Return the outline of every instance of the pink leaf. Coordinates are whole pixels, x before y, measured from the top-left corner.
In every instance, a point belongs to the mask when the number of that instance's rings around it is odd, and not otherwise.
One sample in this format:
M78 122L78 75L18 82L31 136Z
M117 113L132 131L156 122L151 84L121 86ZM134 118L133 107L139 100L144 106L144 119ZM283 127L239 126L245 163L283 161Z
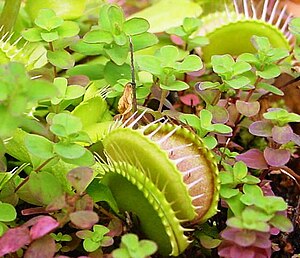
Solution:
M269 122L265 121L256 121L258 122L253 122L249 127L249 132L254 135L259 136L268 137L272 135L272 132L273 124Z
M180 97L181 103L182 101L185 105L190 106L195 106L199 104L200 102L198 97L194 94L187 94L185 95Z
M268 166L263 154L260 150L256 149L251 149L246 152L237 156L236 159L238 161L243 161L249 168L260 169L266 169Z
M175 35L171 35L170 37L171 41L177 45L184 45L185 43L184 42L179 36Z
M47 258L53 258L54 255L56 251L56 247L54 239L49 235L47 235L34 241L29 247L26 252L24 256L24 258L42 258L40 257Z
M290 157L290 153L288 150L280 149L275 149L267 147L264 151L264 155L265 159L270 166L272 166L279 167L284 165L289 161Z
M44 236L45 235L52 231L59 226L59 224L56 220L49 216L40 216L39 220L34 224L30 230L30 235L32 239L37 239Z
M238 100L236 102L236 107L239 112L243 115L249 117L251 117L257 114L259 114L258 113L260 109L260 105L258 101L249 102Z
M28 228L26 227L18 227L16 228L10 229L7 231L5 233L0 239L0 257L4 256L6 254L10 253L15 252L24 246L30 243L31 241Z
M70 218L72 223L77 227L81 229L88 229L98 222L99 219L98 214L92 211L88 211L80 210L82 211L77 211L70 214Z
M272 136L274 141L281 144L284 144L290 141L293 137L293 132L292 128L288 125L286 125L281 127L277 126L274 126L272 130Z

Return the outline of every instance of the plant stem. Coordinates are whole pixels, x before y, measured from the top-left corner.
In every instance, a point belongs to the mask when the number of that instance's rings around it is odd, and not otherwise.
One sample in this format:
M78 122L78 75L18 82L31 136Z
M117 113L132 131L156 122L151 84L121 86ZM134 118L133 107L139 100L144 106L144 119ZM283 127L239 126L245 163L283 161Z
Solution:
M21 0L5 0L5 2L2 13L1 12L0 22L0 26L3 27L1 32L0 33L1 37L7 33L10 33L13 29L20 10Z
M57 156L54 156L50 158L45 161L39 166L34 170L37 173L38 172L52 160ZM29 176L27 176L16 188L14 192L16 193L29 179Z
M161 95L160 101L159 105L158 112L161 112L166 98L168 93L168 91L166 90L162 90Z
M55 52L54 47L52 42L49 42L49 45L50 51L54 52L54 50ZM53 66L54 78L57 76L57 70L55 65L51 65Z
M137 106L136 89L135 73L134 62L134 53L133 55L134 50L132 40L130 36L129 37L130 52L131 66L131 76L132 94L132 100L133 112L136 112L137 110Z

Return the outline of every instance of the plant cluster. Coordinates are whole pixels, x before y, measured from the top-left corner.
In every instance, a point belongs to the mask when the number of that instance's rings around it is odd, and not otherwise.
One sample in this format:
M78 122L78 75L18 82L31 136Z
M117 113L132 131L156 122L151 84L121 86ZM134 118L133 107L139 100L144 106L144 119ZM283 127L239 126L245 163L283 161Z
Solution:
M87 257L146 258L154 254L158 257L173 256L193 257L197 255L231 258L246 257L271 257L272 253L299 255L300 251L292 239L293 232L299 232L299 197L294 195L299 189L300 177L292 166L299 156L300 137L296 126L300 121L300 115L289 109L284 102L267 100L271 97L283 98L289 82L280 80L281 74L288 74L293 82L299 80L300 19L295 17L288 23L289 32L294 38L294 46L287 50L288 41L276 26L263 35L259 26L265 21L241 20L241 31L247 36L237 52L225 42L226 53L211 48L220 33L232 33L228 25L212 31L207 17L200 16L201 4L190 1L161 1L130 16L118 5L91 0L73 5L69 12L60 12L64 1L55 1L46 9L47 1L37 0L15 5L6 0L0 21L6 21L11 14L17 15L10 27L4 27L3 32L13 30L16 35L5 35L0 41L0 161L0 257ZM187 17L177 16L176 4L186 10ZM244 25L257 27L257 34L245 30ZM22 58L14 59L16 49L20 50ZM232 24L234 32L240 21L235 20ZM277 188L278 180L287 182L288 186L282 184ZM276 43L278 38L284 38L282 45ZM202 35L202 31L209 31L208 35ZM21 36L15 43L12 38ZM235 9L226 10L230 15ZM168 11L170 18L163 18ZM27 21L28 14L32 20Z

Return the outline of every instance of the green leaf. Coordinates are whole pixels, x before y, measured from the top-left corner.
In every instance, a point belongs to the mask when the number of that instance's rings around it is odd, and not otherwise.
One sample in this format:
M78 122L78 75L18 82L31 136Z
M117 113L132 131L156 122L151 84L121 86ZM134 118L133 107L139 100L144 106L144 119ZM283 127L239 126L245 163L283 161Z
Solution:
M184 72L188 72L197 71L203 68L203 65L201 60L199 56L193 55L189 55L182 62L177 65L177 70L182 73Z
M259 61L255 55L251 53L245 53L241 54L239 57L238 55L237 61L240 62L242 61L247 62L253 64L259 64Z
M100 183L97 179L93 180L91 184L89 184L88 189L87 187L86 191L92 198L95 203L98 202L103 201L107 203L112 209L114 212L119 213L119 210L117 204L113 195L109 187L105 185Z
M72 37L78 34L80 30L80 29L77 23L72 21L64 21L62 25L57 28L56 30L58 33L60 38L63 38Z
M85 148L77 144L71 143L67 143L59 142L54 145L54 151L60 156L67 159L76 159L81 157L85 154L86 150Z
M252 69L251 65L246 62L242 61L240 61L236 62L233 66L233 76L239 75L248 71Z
M267 83L260 82L259 84L258 82L257 88L259 89L263 89L276 95L283 96L284 94L285 93L278 88L274 86Z
M83 38L83 41L87 43L104 43L108 44L112 43L113 39L113 37L110 32L102 30L91 30L93 31L89 31Z
M82 129L82 124L80 119L79 118L67 113L61 113L55 115L52 120L52 125L50 126L50 130L55 134L58 136L65 137L78 132Z
M29 176L28 182L17 192L21 199L27 202L35 205L42 206L50 204L55 199L62 196L64 192L62 186L57 178L52 174L48 172L44 171L40 171L39 173L32 172Z
M251 39L252 43L256 49L261 51L265 52L271 48L271 45L269 39L265 37L254 36L253 35Z
M268 64L270 65L266 65L262 71L256 71L256 74L264 79L271 79L276 77L280 75L281 73L280 68L275 64Z
M150 28L150 24L149 23L146 19L140 18L132 18L128 20L124 23L124 29L123 27L124 32L128 35L135 35L140 34L145 32Z
M202 109L200 112L200 116L199 114L201 126L203 128L209 128L211 126L212 116L211 112L205 109Z
M121 6L115 5L110 5L107 10L107 15L109 20L112 27L112 33L115 34L119 31L118 30L123 28L123 24L125 21L124 13L120 7Z
M55 52L49 51L47 51L47 57L50 63L53 65L62 69L68 69L74 66L75 62L74 57L69 53L65 50L56 50Z
M127 44L128 45L129 40L127 35L123 32L120 33L116 35L113 35L114 43L119 46L123 46Z
M217 89L220 85L220 83L219 82L215 82L206 81L199 83L199 86L198 86L200 90L213 89Z
M91 166L95 164L95 160L93 154L89 151L85 149L85 150L84 154L80 157L75 159L70 159L63 157L61 157L64 162L79 166Z
M177 27L175 27L171 28L166 31L167 33L172 35L176 35L180 37L184 37L188 34L183 30L183 27L181 26Z
M114 62L118 65L122 65L126 60L128 55L129 50L129 46L130 45L126 44L123 46L119 46L115 44L112 44L108 46L104 46L104 48L103 48L105 52L111 59Z
M87 126L106 121L107 116L111 119L106 101L99 96L95 97L82 102L72 111L72 115L80 119L81 122L84 128L88 127ZM87 114L91 114L89 116L85 115Z
M248 171L247 167L245 163L241 161L239 161L235 163L233 168L233 172L234 178L235 180L240 181L244 178L245 178L248 172Z
M213 124L213 130L218 133L228 134L232 132L232 128L226 125L222 124Z
M183 25L182 25L184 30L189 34L190 34L197 30L201 24L201 21L199 19L192 17L186 17L183 21Z
M42 39L47 42L52 42L58 39L59 37L58 33L56 32L58 31L52 31L50 32L41 32L40 34Z
M232 217L228 219L226 223L229 227L240 228L240 229L244 228L243 221L242 222L241 218L236 217Z
M247 184L251 184L255 185L259 183L260 183L260 179L256 177L251 175L247 175L246 177L242 179L242 183Z
M40 9L39 13L36 19L35 20L35 24L41 28L46 29L44 30L50 31L62 25L64 20L61 18L56 16L55 12L51 9Z
M218 239L215 239L209 236L204 234L200 234L199 239L201 244L204 248L209 249L215 248L219 246L221 244L222 240Z
M189 49L193 49L197 47L201 47L209 44L209 39L207 37L201 36L197 36L191 39L188 39L188 45Z
M285 216L281 215L275 215L269 222L271 225L277 228L281 231L286 232L292 232L293 230L293 225L291 221Z
M160 88L162 89L174 91L180 91L185 90L189 88L189 85L186 83L182 81L176 81L168 85L162 85L161 83Z
M211 136L207 136L202 139L207 148L211 150L215 148L218 144L218 143L215 137Z
M242 212L245 208L245 206L240 200L240 199L242 195L240 192L238 194L228 199L226 199L226 201L230 209L236 217L237 216L241 216Z
M136 60L140 69L151 73L158 76L163 73L161 66L161 62L159 58L154 56L146 55L136 56Z
M38 80L34 80L33 82L32 80L30 86L27 91L28 96L31 101L35 101L42 100L56 96L57 90L54 86L54 85L46 81Z
M32 134L28 134L25 138L25 145L29 152L33 155L42 159L46 160L52 158L54 155L53 146L53 142L50 141L44 137L37 135Z
M235 64L233 59L230 55L226 54L228 55L216 55L212 56L211 61L211 63L213 67L214 72L220 74L221 74L232 71L231 70L233 65Z
M84 55L91 55L91 56L103 54L103 44L97 43L92 44L86 43L82 40L78 40L80 41L74 42L74 43L70 45L70 49L76 52L80 53Z
M75 85L72 85L68 86L66 91L65 98L67 100L77 99L78 98L84 95L85 91L85 89L81 86Z
M199 117L195 116L197 115L191 114L183 114L179 116L180 121L191 126L196 129L200 129L201 126Z
M179 52L178 48L172 45L165 45L167 46L163 46L159 51L157 56L159 57L164 65L164 66L168 66L173 64L178 58Z
M101 245L101 244L100 240L98 243L98 241L96 242L91 239L92 238L88 238L83 241L83 245L84 249L88 252L93 252L97 250Z
M225 80L225 81L231 88L236 89L240 89L246 86L250 83L250 81L247 77L243 76L240 76L237 78L229 80Z
M38 42L43 40L41 36L41 30L38 28L29 28L31 29L24 30L22 33L23 38L28 41L31 42Z
M123 79L127 81L128 83L131 79L131 69L129 64L125 63L121 65L118 65L110 61L108 62L107 62L104 68L104 78L108 84L113 85L117 84L119 79L120 80ZM123 89L122 87L122 91L123 93Z
M15 220L17 216L16 210L15 210L14 206L8 203L4 203L0 202L0 221L3 222L10 222ZM1 233L0 235L1 237Z
M228 199L233 197L237 195L238 195L239 191L238 189L233 189L230 187L226 185L223 185L220 190L220 194L222 198Z
M158 39L157 38L154 34L147 32L144 33L136 35L134 35L130 38L132 38L132 42L134 50L135 51L141 50L154 45L158 43Z

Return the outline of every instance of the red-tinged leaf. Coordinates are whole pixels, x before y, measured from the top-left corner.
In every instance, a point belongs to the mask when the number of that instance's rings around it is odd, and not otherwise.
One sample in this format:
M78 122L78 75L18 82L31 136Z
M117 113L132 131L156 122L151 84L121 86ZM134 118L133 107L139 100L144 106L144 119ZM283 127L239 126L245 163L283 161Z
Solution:
M56 249L55 240L49 235L47 235L34 241L29 247L26 252L24 256L24 258L42 258L40 257L47 258L53 258L55 253L56 253Z
M86 188L93 178L93 171L91 168L87 167L79 167L74 169L73 169L67 174L67 178L68 180L76 190L78 193L82 193Z
M92 211L77 211L70 214L70 219L73 224L77 227L81 229L88 229L98 222L99 219L98 214Z
M199 104L200 102L198 97L194 94L187 94L185 95L180 97L181 103L182 101L185 105L190 106L195 106Z
M36 239L40 238L52 231L59 226L59 224L56 220L49 216L40 216L39 220L34 224L30 230L30 235L33 240Z
M212 113L213 117L212 121L215 123L220 123L225 124L229 119L229 114L227 110L224 107L220 106L209 106L208 110Z
M50 204L47 205L46 209L48 212L55 211L59 210L65 207L66 207L67 203L66 205L66 195L64 194L60 196L59 196L53 200Z
M15 252L24 246L29 244L31 241L28 228L26 227L18 227L16 228L10 229L7 231L5 233L0 239L0 257L4 256L6 254L10 253Z
M251 117L257 114L259 114L258 113L260 109L260 105L258 101L249 102L238 100L236 102L236 107L239 112L243 115L249 117Z
M260 150L256 149L250 149L244 153L237 156L236 159L238 161L243 161L249 168L260 169L264 169L268 168L268 165L265 159L263 154Z
M281 127L277 126L274 126L272 130L272 136L274 141L280 144L284 144L292 140L293 136L293 132L292 128L288 125L286 125Z
M84 195L83 197L76 201L76 210L88 210L92 211L94 206L94 202L91 196L87 195Z
M270 166L272 166L279 167L284 165L289 161L290 157L290 153L288 150L280 149L275 149L267 147L264 151L264 155L265 159Z
M269 122L265 121L256 121L258 122L253 122L249 127L249 132L252 134L257 136L268 137L272 135L272 132L273 124Z
M110 222L108 226L108 228L111 230L105 235L113 237L118 236L120 236L122 234L123 230L123 224L121 220L116 218L113 218Z

